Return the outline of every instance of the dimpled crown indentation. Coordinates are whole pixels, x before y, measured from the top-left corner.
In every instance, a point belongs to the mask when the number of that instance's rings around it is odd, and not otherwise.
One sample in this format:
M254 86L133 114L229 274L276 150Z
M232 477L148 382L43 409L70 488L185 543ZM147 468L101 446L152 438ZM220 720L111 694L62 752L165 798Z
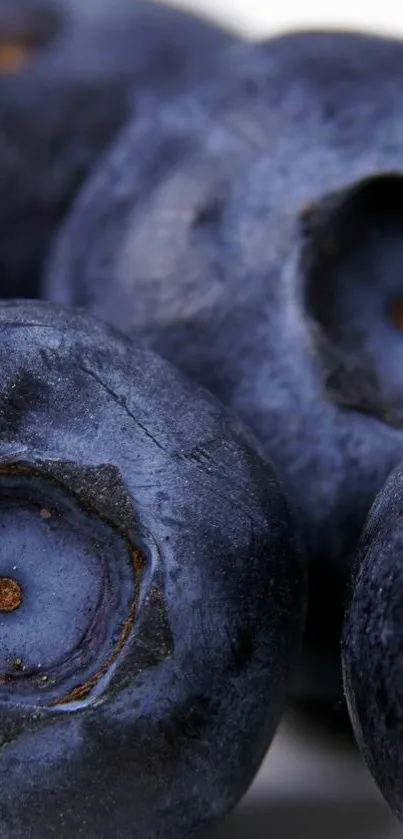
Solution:
M93 510L83 506L74 495L48 477L14 464L0 474L0 534L4 537L0 542L0 702L11 694L25 704L68 705L88 698L101 683L127 638L134 619L139 552L112 526Z

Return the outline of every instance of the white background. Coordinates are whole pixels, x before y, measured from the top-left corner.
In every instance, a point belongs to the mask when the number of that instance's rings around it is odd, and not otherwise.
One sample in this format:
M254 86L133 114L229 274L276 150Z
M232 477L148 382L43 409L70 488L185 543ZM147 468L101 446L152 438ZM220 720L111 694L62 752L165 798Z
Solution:
M221 20L231 28L253 38L296 28L330 26L340 28L363 28L383 34L403 33L403 4L398 0L368 0L368 2L354 2L347 0L331 0L327 3L314 0L277 0L273 3L268 0L170 0L171 5L200 10L214 19Z

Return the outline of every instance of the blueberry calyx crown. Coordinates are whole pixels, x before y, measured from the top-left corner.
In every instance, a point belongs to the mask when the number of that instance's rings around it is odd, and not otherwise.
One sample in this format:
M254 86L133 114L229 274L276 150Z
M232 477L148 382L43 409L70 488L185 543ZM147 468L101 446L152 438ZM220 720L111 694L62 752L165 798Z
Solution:
M0 7L0 74L18 74L27 64L35 54L45 49L60 31L62 22L60 10L52 7L44 0L33 8L16 3L15 0L11 0Z
M60 471L60 463L40 465L18 462L0 464L0 704L4 701L27 705L46 706L67 710L91 700L103 690L114 665L132 631L144 556L124 528L104 517L103 510L89 502L85 491L88 475L83 474L79 493L51 473ZM80 483L79 471L73 471L77 487Z

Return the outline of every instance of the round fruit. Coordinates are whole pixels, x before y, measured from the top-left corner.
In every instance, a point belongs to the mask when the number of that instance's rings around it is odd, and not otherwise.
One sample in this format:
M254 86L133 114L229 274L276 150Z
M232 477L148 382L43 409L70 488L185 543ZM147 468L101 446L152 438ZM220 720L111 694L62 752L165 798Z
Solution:
M84 176L130 114L135 116L176 91L185 89L224 66L223 55L232 38L212 25L159 4L139 0L0 0L0 184L2 199L0 214L0 293L1 297L37 295L39 273L51 234L59 224Z
M255 433L273 459L299 512L311 565L306 652L299 692L333 703L341 695L340 638L346 584L363 523L374 496L395 464L403 457L403 291L401 267L403 256L403 176L402 125L403 43L355 35L322 33L288 36L234 52L232 80L207 89L193 98L181 99L127 130L84 188L60 236L47 272L46 293L54 300L81 305L133 335L142 335L151 345L231 406Z
M0 731L0 832L3 839L72 839L78 836L129 839L162 836L177 839L220 817L236 803L254 777L278 722L302 633L304 585L293 520L271 466L256 453L251 438L213 399L152 352L91 319L45 304L8 303L0 307Z
M342 650L345 688L352 723L359 745L371 771L385 797L397 815L403 820L403 573L403 470L400 465L391 475L375 500L361 538L348 608L346 612Z

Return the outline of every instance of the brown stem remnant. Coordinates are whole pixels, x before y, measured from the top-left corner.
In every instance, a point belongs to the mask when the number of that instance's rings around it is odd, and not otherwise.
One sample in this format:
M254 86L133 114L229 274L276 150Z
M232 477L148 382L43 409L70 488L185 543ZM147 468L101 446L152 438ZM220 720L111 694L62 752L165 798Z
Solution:
M20 607L22 600L22 590L18 582L12 578L4 577L0 577L0 612L12 612Z

